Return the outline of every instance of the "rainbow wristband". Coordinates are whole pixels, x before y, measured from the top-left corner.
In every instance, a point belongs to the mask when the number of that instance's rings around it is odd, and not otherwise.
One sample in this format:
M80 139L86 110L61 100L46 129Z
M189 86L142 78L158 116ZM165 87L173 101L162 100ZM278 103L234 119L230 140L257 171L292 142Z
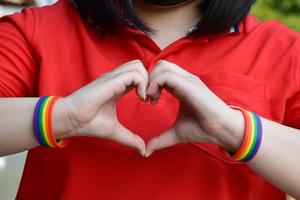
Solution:
M253 112L248 111L238 107L231 106L231 108L241 111L245 120L245 131L243 141L240 148L235 154L227 150L223 149L223 151L228 158L232 161L238 161L247 162L254 158L254 157L258 151L262 141L262 125L260 117L255 113Z
M40 145L45 146L43 147L60 148L64 147L68 144L66 140L56 140L52 129L52 122L51 120L53 108L56 101L62 97L54 96L42 96L38 101L35 108L34 115L33 127L35 135L36 138Z

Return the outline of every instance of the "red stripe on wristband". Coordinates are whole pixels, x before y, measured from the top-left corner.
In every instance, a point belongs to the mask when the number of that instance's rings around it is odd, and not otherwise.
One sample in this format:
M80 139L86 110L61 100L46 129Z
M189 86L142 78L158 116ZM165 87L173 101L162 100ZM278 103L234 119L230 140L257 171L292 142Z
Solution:
M52 115L54 106L58 99L62 97L58 96L44 96L39 99L39 100L36 106L34 116L34 129L35 135L40 145L47 147L56 148L61 148L66 146L68 142L67 140L57 140L55 139L55 135L52 128Z
M232 161L241 161L246 162L251 160L256 154L257 153L261 143L262 139L262 127L261 120L257 114L253 112L247 111L239 107L229 106L232 108L241 111L243 115L245 122L244 135L243 140L241 146L237 152L235 154L227 150L220 147L222 151L226 156L226 158L230 159Z

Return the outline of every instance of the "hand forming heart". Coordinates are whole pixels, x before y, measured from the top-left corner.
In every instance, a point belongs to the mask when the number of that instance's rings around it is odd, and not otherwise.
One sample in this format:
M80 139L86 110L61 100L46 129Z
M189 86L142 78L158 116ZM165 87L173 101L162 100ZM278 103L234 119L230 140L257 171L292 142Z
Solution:
M132 147L138 149L141 155L148 157L155 151L183 142L212 142L220 145L227 146L231 151L239 146L239 142L231 139L233 131L237 131L242 132L243 126L242 116L239 112L232 109L228 106L212 92L208 88L198 77L186 71L175 64L165 61L159 61L154 69L149 75L142 63L138 59L122 65L109 73L103 75L94 81L70 95L57 102L64 104L68 111L69 126L70 128L63 137L78 136L95 136L112 140ZM116 113L116 103L123 95L132 89L136 86L136 92L140 99L144 101L149 98L153 105L160 99L161 90L165 89L180 100L180 106L178 115L174 126L158 136L153 138L145 145L144 141L138 135L134 134L123 126L118 120ZM234 125L230 125L232 116L238 120ZM220 138L221 135L226 137Z

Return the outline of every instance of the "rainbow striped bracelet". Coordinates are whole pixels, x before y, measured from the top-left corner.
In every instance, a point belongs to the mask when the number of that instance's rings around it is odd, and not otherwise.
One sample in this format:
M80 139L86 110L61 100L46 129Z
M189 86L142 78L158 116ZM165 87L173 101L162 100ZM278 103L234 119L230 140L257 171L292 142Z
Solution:
M232 108L241 111L245 120L245 127L244 136L240 149L235 153L230 152L224 148L223 151L227 158L228 158L232 161L236 161L247 162L254 158L258 151L262 141L262 125L260 117L256 114L256 113L245 110L239 107L231 106L230 107Z
M35 108L33 122L33 127L35 136L40 145L45 146L43 147L60 148L64 147L68 144L66 140L56 140L52 129L52 123L51 119L54 105L57 100L62 97L56 96L42 96L38 101Z

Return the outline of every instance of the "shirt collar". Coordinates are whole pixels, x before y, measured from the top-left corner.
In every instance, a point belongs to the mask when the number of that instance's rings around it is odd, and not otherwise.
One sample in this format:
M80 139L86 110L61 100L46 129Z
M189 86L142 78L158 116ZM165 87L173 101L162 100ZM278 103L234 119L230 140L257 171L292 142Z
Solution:
M229 34L238 33L240 32L240 28L238 24L235 25L230 28L229 29L225 34ZM196 25L194 26L189 29L188 30L188 34L192 33L198 30L198 26Z
M240 32L240 28L238 24L237 24L233 26L232 26L229 31L229 34L234 33L239 33Z

